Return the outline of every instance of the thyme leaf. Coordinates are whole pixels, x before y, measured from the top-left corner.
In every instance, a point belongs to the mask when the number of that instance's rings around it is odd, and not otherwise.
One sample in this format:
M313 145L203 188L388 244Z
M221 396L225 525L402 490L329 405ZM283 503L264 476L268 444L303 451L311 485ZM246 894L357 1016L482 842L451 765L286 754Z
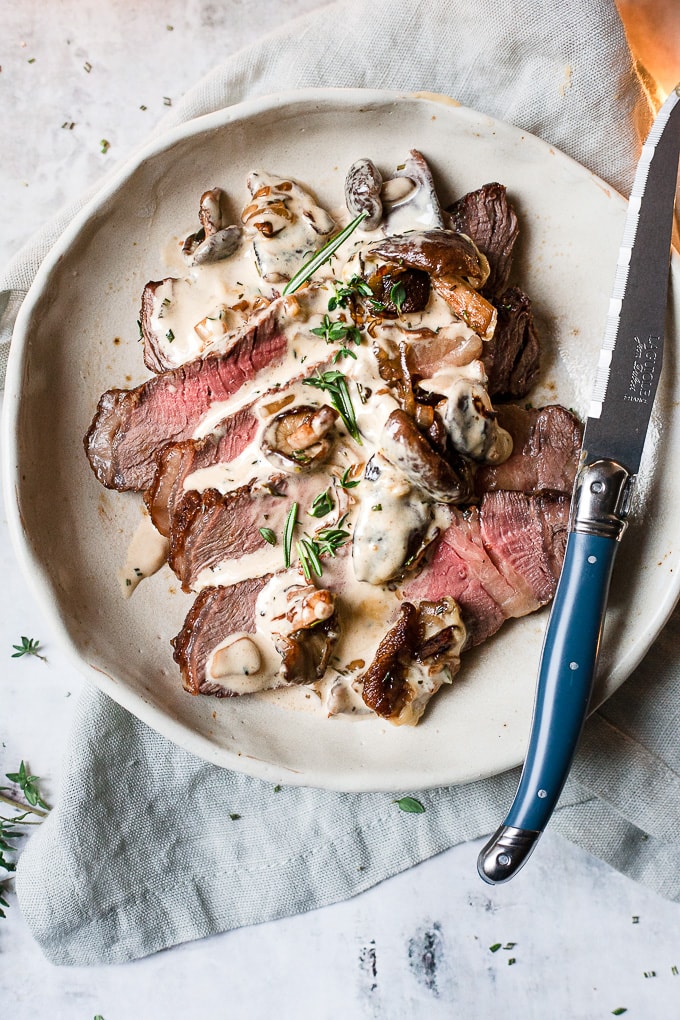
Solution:
M275 534L273 530L267 527L259 527L259 532L265 541L269 544L273 546L277 545L277 539Z
M334 507L334 503L331 496L329 487L315 497L308 512L310 516L317 518L322 518L332 511Z
M47 661L43 655L39 654L41 646L39 640L21 636L21 645L13 645L14 652L11 657L16 659L25 655L31 655L37 657L43 661Z
M426 809L420 801L413 797L409 796L404 797L394 801L403 812L410 813L424 813Z
M22 759L18 772L7 773L6 778L18 785L28 804L33 808L38 807L49 811L48 806L42 798L37 784L40 777L29 774L25 763ZM7 789L5 786L1 789Z

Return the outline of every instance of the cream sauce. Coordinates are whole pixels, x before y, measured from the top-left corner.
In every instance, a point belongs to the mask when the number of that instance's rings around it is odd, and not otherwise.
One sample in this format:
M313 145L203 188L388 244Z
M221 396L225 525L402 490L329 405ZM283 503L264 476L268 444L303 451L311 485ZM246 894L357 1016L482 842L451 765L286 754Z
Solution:
M146 577L153 575L162 567L166 560L168 552L168 541L155 528L145 507L143 507L142 516L128 547L124 566L117 572L123 594L126 598L130 597L140 582Z
M348 238L335 257L315 274L314 283L277 303L278 322L288 339L286 354L251 384L227 400L214 402L195 429L194 439L217 433L224 418L251 404L261 423L255 438L231 463L200 469L185 479L184 489L214 488L224 494L251 482L264 483L283 468L262 450L262 436L268 422L286 406L332 404L329 393L302 383L299 377L337 368L345 377L361 442L353 440L340 419L336 424L334 448L326 461L306 473L297 473L285 503L300 502L296 538L339 525L349 533L344 549L333 559L323 558L323 577L312 577L318 588L328 585L336 594L340 633L326 677L314 686L324 698L329 712L365 710L356 686L402 602L399 587L391 578L450 522L449 510L426 495L380 453L383 428L391 412L402 405L380 374L375 349L391 352L444 328L449 339L460 338L460 363L442 368L419 385L451 397L446 406L446 425L459 448L476 459L501 460L509 437L484 417L468 411L487 383L483 364L464 351L479 352L479 339L433 288L426 309L394 320L375 320L362 332L359 346L347 339L329 343L314 333L332 321L353 325L347 309L328 309L338 283L366 273L367 245L385 233L432 226L435 212L427 187L412 188L404 177L386 183L383 194L390 214L378 230ZM334 219L317 205L309 193L292 182L256 170L247 181L253 199L243 211L244 232L238 252L218 263L191 267L186 276L158 287L152 321L157 334L173 333L162 349L176 364L228 347L233 330L250 317L257 298L276 296L273 287L296 272L308 251L317 250L335 228ZM292 568L283 571L282 534L274 543L202 571L193 589L228 584L273 573L257 601L255 634L227 635L210 656L208 678L242 694L279 685L281 658L275 647L276 634L287 633L288 592L292 584L305 583L292 541ZM163 562L165 545L147 522L132 542L120 580L128 595L140 579ZM326 489L330 494L333 511L321 519L310 516L312 500ZM425 681L417 669L413 679L425 701L446 676ZM363 473L370 459L381 467L375 478ZM349 469L357 486L343 490L341 480ZM466 415L457 414L461 395L468 395ZM354 355L335 358L344 346Z

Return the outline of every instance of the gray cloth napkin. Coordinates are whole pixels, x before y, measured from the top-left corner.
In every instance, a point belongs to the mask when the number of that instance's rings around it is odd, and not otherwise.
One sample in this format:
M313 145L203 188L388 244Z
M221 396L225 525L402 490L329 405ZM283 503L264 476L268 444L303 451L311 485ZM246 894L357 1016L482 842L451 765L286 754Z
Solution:
M18 865L17 888L24 916L47 956L58 964L97 964L134 959L182 941L310 909L346 898L455 844L492 831L504 816L519 777L516 770L479 783L417 793L426 809L423 814L404 814L387 794L346 795L312 789L282 788L206 764L168 742L100 693L88 687L80 702L69 739L58 805L27 845ZM541 2L534 0L450 0L366 0L329 6L230 58L190 91L163 127L277 89L327 85L437 91L543 137L595 171L627 195L640 142L652 118L651 104L635 68L612 0ZM680 899L680 873L676 865L680 838L680 675L676 615L635 675L589 722L573 771L552 824L574 842L672 899ZM46 251L75 212L71 207L28 245L0 279L0 304L7 336L18 304Z

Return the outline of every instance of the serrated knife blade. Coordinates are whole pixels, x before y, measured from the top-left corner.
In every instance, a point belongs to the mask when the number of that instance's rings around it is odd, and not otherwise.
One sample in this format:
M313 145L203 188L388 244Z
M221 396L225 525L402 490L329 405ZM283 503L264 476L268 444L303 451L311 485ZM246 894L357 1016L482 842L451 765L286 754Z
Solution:
M550 818L565 784L582 730L593 685L614 559L625 529L661 370L668 289L673 216L680 152L680 84L659 111L641 153L631 193L584 435L579 468L575 483L563 566L544 638L528 750L517 790L507 817L478 855L478 872L483 880L494 885L511 879L528 859Z

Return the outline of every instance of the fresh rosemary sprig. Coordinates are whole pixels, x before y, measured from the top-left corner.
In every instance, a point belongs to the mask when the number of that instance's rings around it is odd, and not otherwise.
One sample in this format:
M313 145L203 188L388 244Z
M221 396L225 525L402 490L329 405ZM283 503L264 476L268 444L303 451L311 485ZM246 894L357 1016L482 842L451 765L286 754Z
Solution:
M315 273L317 269L331 258L331 257L359 225L366 216L367 212L362 212L341 231L333 237L300 268L282 289L283 296L293 293Z
M347 430L359 445L362 445L355 414L350 395L347 380L343 373L337 370L331 370L321 373L317 371L317 375L303 380L303 384L314 387L329 393L333 405L339 413Z
M292 543L294 530L297 523L298 507L298 502L292 504L285 522L283 533L284 567L289 568L291 564Z
M39 640L21 636L21 645L13 645L14 652L11 657L18 658L27 655L35 656L43 661L47 661L45 657L39 653L41 646Z
M317 532L313 538L305 534L296 544L297 554L306 580L310 582L312 573L318 577L322 577L323 567L320 556L325 555L335 557L336 552L351 535L341 527L348 515L344 515L338 523L338 528L324 528Z

